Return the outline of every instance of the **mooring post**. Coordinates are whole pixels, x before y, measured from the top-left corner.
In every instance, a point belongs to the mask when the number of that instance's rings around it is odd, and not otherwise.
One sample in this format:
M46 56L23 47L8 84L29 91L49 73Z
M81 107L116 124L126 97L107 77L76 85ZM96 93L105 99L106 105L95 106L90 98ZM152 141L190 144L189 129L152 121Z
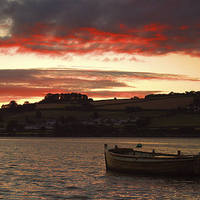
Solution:
M108 167L107 162L106 153L108 145L106 144L104 144L104 155L106 168L106 171L108 171Z

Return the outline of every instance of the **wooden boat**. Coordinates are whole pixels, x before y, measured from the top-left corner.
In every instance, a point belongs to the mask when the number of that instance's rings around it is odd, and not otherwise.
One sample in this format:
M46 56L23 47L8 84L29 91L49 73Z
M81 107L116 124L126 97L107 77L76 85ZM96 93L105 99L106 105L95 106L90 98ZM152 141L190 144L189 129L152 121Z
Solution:
M138 174L142 174L173 175L177 176L181 175L185 176L186 175L200 175L200 155L182 155L180 151L176 154L172 154L156 153L154 149L152 152L139 151L129 148L118 148L115 144L115 148L108 149L107 143L104 146L105 159L106 169L108 170L122 172Z

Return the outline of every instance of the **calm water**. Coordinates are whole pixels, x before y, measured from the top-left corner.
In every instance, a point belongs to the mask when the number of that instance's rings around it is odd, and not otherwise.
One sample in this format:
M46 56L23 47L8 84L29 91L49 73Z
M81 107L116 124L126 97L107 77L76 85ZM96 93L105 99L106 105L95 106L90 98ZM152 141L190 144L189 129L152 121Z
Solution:
M128 146L133 147L138 143L143 143L143 149L151 151L153 147L157 151L176 153L177 148L187 154L200 152L200 139L161 139L157 138L153 139L141 138L117 138L119 139L109 138L105 139L91 138L82 139L62 138L0 138L0 199L18 199L22 200L33 199L112 199L180 199L200 199L200 179L196 178L179 178L163 177L129 176L120 174L106 173L104 161L103 148L103 143L114 144L119 144L119 146Z

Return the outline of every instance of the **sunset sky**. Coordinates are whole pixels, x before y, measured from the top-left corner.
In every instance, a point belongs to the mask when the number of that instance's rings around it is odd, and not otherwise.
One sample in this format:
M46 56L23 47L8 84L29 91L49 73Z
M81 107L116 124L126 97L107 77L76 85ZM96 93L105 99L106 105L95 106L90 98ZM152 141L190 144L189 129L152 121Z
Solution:
M195 0L0 0L0 105L13 100L22 103L26 100L32 102L40 100L46 93L62 93L79 92L95 99L116 98L129 98L135 96L143 97L147 94L192 91L198 91L200 83L200 0Z

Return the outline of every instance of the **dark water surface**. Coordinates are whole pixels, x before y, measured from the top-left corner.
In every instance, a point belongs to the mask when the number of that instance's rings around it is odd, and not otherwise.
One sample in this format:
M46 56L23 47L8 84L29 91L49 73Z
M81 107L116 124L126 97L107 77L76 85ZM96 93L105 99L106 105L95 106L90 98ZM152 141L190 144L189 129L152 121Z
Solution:
M200 178L182 178L142 176L133 175L129 176L120 174L106 173L105 169L103 149L103 144L107 143L111 145L117 144L123 146L135 147L137 143L143 143L143 149L151 151L153 148L157 151L175 153L178 149L187 154L200 152L200 139L188 139L144 138L65 138L0 138L0 199L18 199L22 200L33 199L112 199L175 199L200 199Z

